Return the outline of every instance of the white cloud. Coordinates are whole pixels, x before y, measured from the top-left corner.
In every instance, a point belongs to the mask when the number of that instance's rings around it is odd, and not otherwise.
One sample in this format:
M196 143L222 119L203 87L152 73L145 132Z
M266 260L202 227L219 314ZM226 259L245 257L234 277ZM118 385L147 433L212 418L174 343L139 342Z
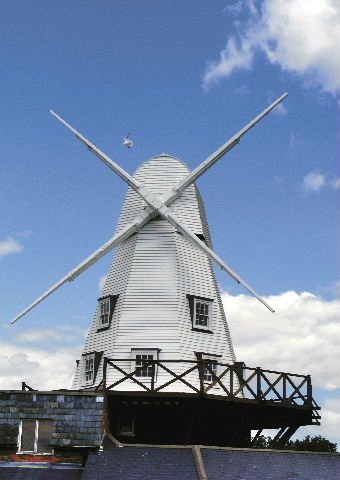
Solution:
M339 434L340 430L340 398L329 398L321 403L321 425L317 427L313 426L304 427L300 428L294 438L303 438L307 435L313 436L318 435L323 436L332 442L337 443L337 452L340 448L340 438Z
M16 240L10 237L9 236L6 240L0 241L0 259L8 255L16 253L20 253L23 249L23 246Z
M336 190L336 189L340 189L340 177L337 178L332 180L331 179L331 184L332 188Z
M52 329L41 328L37 330L28 330L18 334L16 337L16 341L23 343L33 343L38 342L41 344L51 341L56 342L71 342L76 341L83 336L85 338L86 331L76 327L70 328L66 326L61 326L52 330Z
M232 336L238 359L251 366L260 366L264 368L301 374L311 374L313 385L328 390L340 388L340 377L339 373L340 355L339 347L340 329L340 324L338 320L340 308L340 300L328 301L308 292L298 293L290 291L266 299L276 310L275 314L265 311L256 299L245 295L233 296L227 293L223 293L223 301L231 329Z
M248 87L244 84L234 89L234 94L240 96L246 96L250 94Z
M12 343L0 343L0 389L20 389L22 380L34 388L44 390L64 388L70 388L75 367L75 361L79 356L81 350L80 346L65 347L56 349L46 348L34 348L19 346Z
M220 54L220 60L217 62L209 62L203 80L203 88L207 90L210 88L211 84L215 83L222 77L227 77L236 69L250 69L252 64L253 54L249 42L245 40L240 44L236 45L236 39L232 36L228 41L226 47Z
M239 14L244 8L244 4L243 0L239 0L234 3L228 5L224 8L224 12L228 13L229 12L233 14Z
M100 277L98 284L98 288L100 291L101 292L104 287L106 281L107 275L103 275L105 276Z
M304 191L309 192L317 192L321 190L326 184L326 179L324 175L318 172L309 172L304 178L303 180L302 187Z
M291 133L290 136L289 143L291 147L293 147L298 146L303 144L303 140L302 140L295 135L297 134Z
M336 94L340 91L340 57L338 53L340 42L340 3L336 0L285 0L283 9L282 0L262 0L258 9L252 1L245 2L244 7L248 9L248 19L236 22L237 34L228 38L226 46L221 53L218 61L208 63L203 79L203 86L206 90L223 78L227 77L237 69L250 69L257 52L261 52L273 64L279 65L282 70L293 72L301 76L306 87L320 86L323 90ZM241 9L238 1L232 13L241 13Z
M285 105L281 102L274 108L273 113L273 114L281 116L283 116L287 114L287 109Z
M304 191L308 193L311 192L318 192L323 189L328 188L335 190L340 189L340 177L338 178L328 180L326 175L316 171L312 171L305 175L302 183L302 187Z

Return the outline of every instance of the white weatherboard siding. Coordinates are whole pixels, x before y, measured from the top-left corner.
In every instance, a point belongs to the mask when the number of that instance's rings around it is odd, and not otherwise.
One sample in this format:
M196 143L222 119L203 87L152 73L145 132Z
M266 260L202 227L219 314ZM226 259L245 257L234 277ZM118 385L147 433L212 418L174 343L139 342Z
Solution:
M157 216L131 237L118 246L101 295L119 295L114 311L110 328L98 332L97 310L82 355L94 352L103 352L103 357L131 359L131 349L159 349L159 359L176 359L197 360L195 352L219 355L222 363L232 363L236 360L212 264L205 254L181 235L166 221ZM155 194L161 195L167 192L189 173L187 166L178 159L164 154L149 160L139 167L134 178ZM202 199L195 184L191 186L169 206L180 222L186 225L193 233L204 236L208 246L212 247ZM193 330L187 294L212 299L212 333ZM116 232L132 222L145 206L144 201L129 188L117 227ZM81 359L74 380L73 388L85 388L83 377L83 363ZM114 388L118 390L141 390L138 385L130 381L126 381ZM190 391L183 383L175 382L164 390L181 392ZM157 383L163 383L171 378L167 372L158 367ZM108 368L108 385L121 378L121 374ZM169 368L178 373L187 369L189 364L167 364ZM119 364L126 372L131 372L131 361ZM94 384L98 384L102 378L102 361ZM198 385L198 378L196 372L186 379ZM219 393L219 388L213 388L211 393Z

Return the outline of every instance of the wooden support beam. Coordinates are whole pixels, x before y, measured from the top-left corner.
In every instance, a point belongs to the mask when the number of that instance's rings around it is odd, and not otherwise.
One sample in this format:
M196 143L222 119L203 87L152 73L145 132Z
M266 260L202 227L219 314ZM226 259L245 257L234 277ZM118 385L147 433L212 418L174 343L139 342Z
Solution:
M201 452L200 447L197 445L193 445L192 448L193 455L195 462L197 470L199 476L199 480L208 480Z

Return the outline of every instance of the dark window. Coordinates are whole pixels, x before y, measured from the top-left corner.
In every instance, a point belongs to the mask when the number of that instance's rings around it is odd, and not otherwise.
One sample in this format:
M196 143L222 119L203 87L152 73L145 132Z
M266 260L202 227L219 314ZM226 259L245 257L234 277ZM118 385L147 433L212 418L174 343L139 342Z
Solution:
M88 385L88 383L93 383L94 377L94 354L92 354L87 356L87 359L85 356L85 370L84 375L85 373L85 381Z
M191 295L187 295L189 302L190 313L191 317L192 325L193 330L199 330L197 331L212 333L213 300L207 298Z
M137 349L132 348L131 351L131 360L132 358L131 366L131 372L135 371L135 376L139 378L148 380L152 378L156 381L157 371L157 363L159 356L160 349L154 348L143 348Z
M151 360L154 360L154 355L145 353L146 354L137 354L136 357L136 377L152 377L153 368L152 363L148 362Z
M50 446L53 428L53 420L45 419L25 419L21 421L21 429L19 442L19 448L20 452L41 453L52 453L52 448Z
M22 421L21 440L20 451L29 452L34 452L36 449L35 445L36 433L36 420L30 419L26 419Z
M134 436L134 419L132 415L127 414L123 414L119 417L118 428L118 434L124 436Z
M216 362L217 361L213 362L209 362L205 364L206 366L205 370L204 371L204 382L208 383L212 383L214 379L213 374L216 376L217 376L217 370L218 366Z
M53 426L53 421L51 420L45 419L41 419L40 421L39 419L38 434L38 447L37 449L38 453L51 453L52 450L50 446L52 436Z
M101 360L103 352L89 352L82 355L82 372L83 384L88 386L94 384L98 370Z
M100 301L99 307L100 309L100 326L106 326L109 324L110 306L110 299L108 298L105 299Z
M97 327L98 327L97 331L107 330L110 326L113 314L117 300L120 295L108 295L98 299L99 305L98 304L97 323Z
M194 325L197 327L209 328L211 313L210 314L211 308L211 302L204 301L196 299L195 300L195 314Z

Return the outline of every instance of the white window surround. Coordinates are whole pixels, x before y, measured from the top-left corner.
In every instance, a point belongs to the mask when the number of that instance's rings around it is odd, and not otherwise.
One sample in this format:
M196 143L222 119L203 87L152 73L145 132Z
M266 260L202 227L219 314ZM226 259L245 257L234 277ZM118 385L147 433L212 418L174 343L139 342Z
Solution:
M99 301L98 310L98 326L99 328L108 326L110 322L111 307L110 306L110 296Z
M25 454L29 453L30 454L49 455L53 454L53 449L49 452L39 452L38 450L39 432L39 419L21 419L19 424L18 437L18 453L21 454ZM27 450L22 450L22 444L23 426L23 422L25 422L25 420L33 421L35 422L34 441L33 445L33 449Z
M92 353L83 356L83 381L84 385L92 385L94 382L94 371L95 355L96 354Z
M152 377L153 365L149 363L148 365L148 360L158 360L159 353L159 349L155 348L153 349L149 349L143 348L139 349L131 349L131 356L132 360L131 365L131 372L136 371L135 375L134 375L137 380L147 381L151 381ZM157 364L154 368L154 381L156 381L157 375Z
M211 301L195 297L194 300L193 324L193 328L201 329L202 330L207 330L212 331L212 306L213 302Z
M209 364L210 369L217 377L219 373L219 365L214 362L219 362L221 359L221 355L209 354L202 354L202 360L210 360L213 362ZM212 373L206 368L205 368L203 376L204 376L204 383L211 384L214 380ZM220 385L216 384L215 386L216 388Z

